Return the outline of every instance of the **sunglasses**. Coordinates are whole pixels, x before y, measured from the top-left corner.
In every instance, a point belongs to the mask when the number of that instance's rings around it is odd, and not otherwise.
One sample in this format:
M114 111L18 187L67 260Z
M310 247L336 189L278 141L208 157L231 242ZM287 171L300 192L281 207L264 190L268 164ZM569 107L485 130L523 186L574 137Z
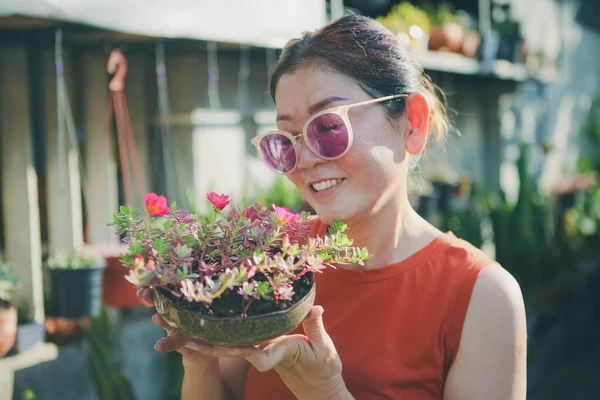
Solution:
M348 105L344 105L324 110L311 116L304 125L302 133L296 135L280 130L270 131L254 137L251 142L256 148L266 165L277 173L288 174L294 171L297 165L299 151L297 145L297 138L302 137L309 150L317 156L326 160L335 160L345 155L351 148L353 141L352 127L348 115L348 111L353 108L395 99L407 97L408 93L383 97Z

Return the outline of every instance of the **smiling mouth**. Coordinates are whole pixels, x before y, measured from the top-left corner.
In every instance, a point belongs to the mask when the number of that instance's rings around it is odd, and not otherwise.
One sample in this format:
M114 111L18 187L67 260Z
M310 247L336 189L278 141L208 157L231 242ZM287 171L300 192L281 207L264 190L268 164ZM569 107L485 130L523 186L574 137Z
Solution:
M313 184L309 185L311 188L313 192L318 192L329 189L336 186L345 180L344 178L340 179L334 179L326 180Z

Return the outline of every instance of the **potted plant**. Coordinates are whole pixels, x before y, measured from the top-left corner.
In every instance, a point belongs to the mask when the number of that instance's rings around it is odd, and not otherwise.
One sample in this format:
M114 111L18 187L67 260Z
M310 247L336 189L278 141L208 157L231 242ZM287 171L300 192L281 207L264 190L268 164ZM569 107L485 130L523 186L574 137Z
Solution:
M342 222L334 222L325 238L311 237L313 223L308 213L294 214L284 208L274 205L272 210L261 204L232 206L227 214L222 211L230 204L229 196L211 193L207 196L213 208L213 215L208 217L199 216L177 208L174 202L169 208L164 197L151 193L146 196L146 213L142 217L140 209L133 209L128 205L120 207L111 224L116 226L129 248L122 258L124 264L130 268L128 279L136 288L153 288L156 309L168 323L187 335L216 346L237 346L257 344L291 331L304 319L313 304L315 293L314 274L333 264L344 263L360 263L370 257L367 250L352 247L352 242L343 232L348 228Z
M10 351L15 342L17 334L17 309L12 303L12 294L19 284L18 278L12 274L12 267L0 260L0 357L2 357Z
M388 14L377 19L392 32L396 33L399 39L413 52L421 52L427 49L429 39L429 35L431 27L431 21L425 10L418 7L407 1L403 1L392 8Z
M57 252L47 259L47 271L49 279L49 295L47 313L50 316L77 320L83 317L99 315L101 307L102 279L102 272L105 265L105 259L87 247L73 252Z

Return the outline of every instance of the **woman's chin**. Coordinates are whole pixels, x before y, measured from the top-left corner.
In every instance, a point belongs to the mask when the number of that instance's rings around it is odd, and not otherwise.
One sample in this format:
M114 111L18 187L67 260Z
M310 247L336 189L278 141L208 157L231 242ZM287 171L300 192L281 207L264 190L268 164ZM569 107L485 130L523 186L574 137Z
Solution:
M340 210L334 210L322 208L317 208L316 210L318 217L321 222L325 224L330 225L335 221L346 221L349 217L348 212L343 212Z

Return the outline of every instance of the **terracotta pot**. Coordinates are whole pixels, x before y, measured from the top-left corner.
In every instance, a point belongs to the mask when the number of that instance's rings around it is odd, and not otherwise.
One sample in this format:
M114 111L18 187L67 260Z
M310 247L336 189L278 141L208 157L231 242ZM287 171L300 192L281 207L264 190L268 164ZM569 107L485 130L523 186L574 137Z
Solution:
M468 57L477 59L479 54L479 50L481 43L481 36L478 32L474 30L470 30L465 34L461 50L462 54Z
M80 341L84 338L86 332L90 324L90 318L86 316L78 320L63 318L47 316L45 320L46 341L59 344L64 343L68 343Z
M429 34L428 49L435 51L444 51L461 53L465 34L463 28L459 25L455 23L448 23L441 26L436 26L432 28Z
M431 29L429 34L428 49L434 51L440 51L447 50L447 46L448 40L447 36L442 27L436 26Z
M138 305L143 304L141 300L136 294L136 290L130 282L125 279L125 275L130 271L123 266L119 255L111 255L106 257L106 267L103 273L103 284L102 303L107 306L120 309L131 309Z
M0 357L2 357L10 351L14 345L17 335L17 310L15 306L8 306L10 307L0 308Z
M309 313L314 302L315 292L314 278L311 274L311 288L304 297L294 304L286 309L262 315L244 317L224 317L220 318L207 316L193 310L175 305L159 288L154 290L155 308L167 323L185 335L195 338L214 346L226 347L247 346L255 345L288 333L295 329Z
M447 46L450 52L460 53L462 49L465 34L463 28L459 24L453 23L446 23L442 28L444 32L447 39Z

